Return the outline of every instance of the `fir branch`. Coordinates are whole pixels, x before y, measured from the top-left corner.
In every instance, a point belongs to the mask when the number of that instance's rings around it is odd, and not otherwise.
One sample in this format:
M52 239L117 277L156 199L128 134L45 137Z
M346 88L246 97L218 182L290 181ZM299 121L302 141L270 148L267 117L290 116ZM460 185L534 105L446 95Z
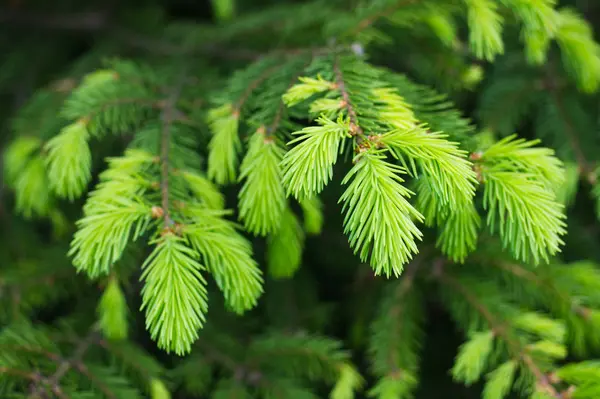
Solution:
M520 343L512 338L507 328L506 324L497 319L487 307L478 300L477 296L455 278L444 272L443 269L438 269L438 277L440 281L451 287L462 295L465 299L485 320L495 335L502 338L507 344L512 356L519 361L531 371L540 387L553 398L560 399L564 399L552 384L547 376L541 370L528 352L526 348L522 348Z

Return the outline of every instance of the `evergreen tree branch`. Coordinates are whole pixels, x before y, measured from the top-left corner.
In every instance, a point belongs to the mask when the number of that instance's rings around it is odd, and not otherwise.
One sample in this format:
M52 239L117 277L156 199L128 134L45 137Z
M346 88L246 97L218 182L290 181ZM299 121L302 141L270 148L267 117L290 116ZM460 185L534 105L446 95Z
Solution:
M570 145L580 170L581 175L592 185L596 183L595 167L587 158L585 154L578 134L574 127L573 122L566 111L562 100L561 89L551 82L549 84L545 85L552 98L561 117L565 123L566 131L566 138Z
M568 304L568 308L573 310L579 316L587 320L590 318L590 309L578 303L579 302L567 292L561 290L549 281L541 278L534 273L520 265L506 262L490 262L492 265L510 273L519 278L522 278L527 280L544 290L549 292L559 298L565 303Z
M72 368L77 367L78 364L81 364L82 360L86 353L98 338L97 331L97 326L93 326L92 329L84 339L80 341L78 345L70 358L62 360L58 365L54 373L50 377L46 379L46 384L51 387L56 387L58 389L61 380ZM39 398L43 394L42 387L38 385L39 386L33 388L30 394L30 398ZM115 398L113 395L111 399Z
M495 335L502 338L508 346L509 351L514 358L522 363L534 376L539 386L549 395L553 398L560 399L564 399L561 393L558 392L549 379L541 370L528 352L526 348L522 348L520 343L516 340L512 338L505 323L497 319L489 309L478 300L477 296L455 278L444 272L443 268L438 268L438 277L440 281L446 284L462 295L467 302L484 318Z
M107 399L119 399L108 386L101 381L97 376L93 374L85 364L85 363L81 361L76 361L73 365L76 369L78 371L83 375L104 394Z
M163 109L161 117L161 152L160 156L161 168L161 180L160 184L161 190L161 206L163 211L164 229L170 228L173 223L170 215L169 200L169 158L171 134L171 126L175 119L176 104L181 92L185 80L183 72L180 77L180 80L169 97Z
M352 104L348 90L346 88L342 71L339 63L339 59L337 56L334 65L335 81L336 85L335 88L340 91L343 101L343 107L345 109L350 120L349 133L353 136L358 136L359 145L366 136L362 128L360 127L357 114Z
M31 372L24 370L0 366L0 375L10 375L31 381L32 387L39 387L41 383L48 388L60 399L69 399L69 397L65 395L61 387L59 386L50 384L48 380L42 376L37 372ZM29 396L33 399L45 398L46 391L44 389L41 393L36 396ZM44 396L41 396L43 392Z
M241 110L252 94L260 85L274 73L281 68L284 64L282 63L269 67L258 76L249 83L247 87L242 94L233 107L233 112L238 118Z

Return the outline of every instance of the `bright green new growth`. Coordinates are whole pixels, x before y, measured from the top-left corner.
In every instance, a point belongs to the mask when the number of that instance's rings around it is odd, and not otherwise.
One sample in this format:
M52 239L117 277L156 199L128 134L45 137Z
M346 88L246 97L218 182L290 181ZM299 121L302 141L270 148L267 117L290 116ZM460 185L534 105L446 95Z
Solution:
M262 292L262 281L261 272L257 264L252 257L252 248L249 242L238 233L233 223L223 218L227 212L209 210L202 207L191 207L185 211L192 222L183 227L183 235L188 240L191 247L200 254L220 289L223 293L228 304L232 310L240 314L256 305L258 298Z
M307 234L317 235L321 233L323 226L323 205L320 199L316 196L313 197L305 198L300 201L300 205L302 209L304 221L304 228Z
M113 275L108 281L107 285L100 300L98 310L100 327L103 333L108 339L115 340L121 340L126 339L128 334L127 307L126 299L116 278Z
M402 185L403 179L398 175L404 172L402 168L386 162L384 157L375 153L367 153L356 158L355 165L341 183L349 185L339 200L344 203L345 218L344 223L345 231L355 252L360 254L361 261L368 260L377 275L381 274L399 276L402 272L404 263L408 262L418 251L416 242L422 235L414 222L423 222L423 216L407 201L413 193Z
M226 184L235 181L238 158L238 153L241 147L241 143L238 136L238 116L230 104L226 104L218 108L212 109L207 118L210 127L213 134L213 138L210 143L210 149L208 163L208 176L220 184Z
M512 387L514 381L517 364L513 361L507 361L496 369L487 375L487 382L485 385L483 395L483 399L503 399L508 395Z
M600 275L594 262L565 263L559 258L566 230L565 208L576 201L580 186L589 185L600 216L600 169L572 136L598 127L585 125L597 98L580 96L579 92L595 93L600 83L600 51L590 26L573 9L557 9L555 0L465 0L457 2L380 0L349 8L344 2L317 1L266 10L216 27L175 25L165 30L165 52L176 51L178 57L139 58L145 62L110 61L105 69L69 79L68 89L45 88L13 123L17 136L4 153L6 184L15 191L15 210L27 218L44 217L60 220L61 199L74 200L84 195L94 172L100 167L99 182L88 195L68 252L76 269L100 281L97 323L103 336L100 352L124 354L118 363L110 356L111 370L91 370L120 397L166 399L171 388L203 398L315 398L314 383L328 383L331 399L351 399L366 383L337 340L311 334L288 334L288 330L321 328L336 310L310 290L323 285L303 263L306 245L338 251L338 227L327 224L333 212L343 213L343 229L356 262L341 261L337 275L352 278L360 291L350 291L360 306L351 307L350 344L369 368L368 396L377 399L410 399L418 388L427 302L435 299L465 336L451 371L454 381L469 385L482 381L484 399L504 399L513 391L533 399L600 398L600 366L595 362L579 362L566 355L588 356L600 348ZM40 328L0 330L0 344L14 345L17 354L0 350L0 367L51 369L49 359L67 359ZM140 290L145 328L163 351L187 356L163 382L160 369L143 350L128 345L136 315L127 305L131 285ZM414 80L444 88L460 101L480 84L489 85L476 107L482 132L445 96ZM514 135L534 107L531 134L569 146L564 166L554 151ZM6 320L14 308L33 309L47 298L19 288L2 275L2 291L23 295L0 314ZM268 40L255 40L253 26L282 41L265 53L228 48L244 39L268 46ZM139 393L120 376L121 364L136 358L144 389ZM69 377L87 398L89 384L73 369ZM233 2L224 1L218 14L224 19L231 18ZM22 349L46 354L29 363ZM265 305L239 323L237 318L264 301ZM264 313L272 326L285 332L264 332ZM18 263L19 278L29 272L27 262ZM169 45L178 35L185 37L183 47ZM42 122L42 109L50 110L52 123ZM264 285L279 292L261 299ZM219 58L236 64L213 64L212 51ZM374 64L390 58L390 71ZM264 250L264 258L253 255L254 244ZM408 57L395 57L397 48L406 49ZM206 37L219 45L206 47ZM45 274L31 279L47 282Z
M305 236L302 226L292 211L288 208L286 208L281 218L280 228L268 237L267 246L267 268L269 275L275 278L288 278L293 276L301 264L303 247Z
M553 151L542 148L531 148L537 143L517 140L512 136L500 141L489 148L481 155L481 175L484 182L484 206L488 212L487 223L492 231L498 230L505 248L510 248L516 258L526 262L531 259L536 264L542 260L548 261L550 257L558 252L563 242L560 237L566 233L563 207L556 199L555 189L563 182L564 173L560 161L553 156Z
M494 334L490 331L486 331L473 334L470 340L465 343L460 347L452 372L454 379L464 382L466 385L470 385L480 379L480 378L487 366L488 358L492 352L494 340Z
M240 167L240 179L245 181L239 193L240 218L248 231L254 234L263 236L277 231L279 226L286 202L285 192L281 182L280 162L284 154L284 150L271 138L265 136L264 129L260 129L251 137L247 153Z
M78 229L73 238L69 255L73 257L73 263L78 270L84 270L92 277L96 277L102 274L108 274L114 263L120 259L130 239L134 241L144 233L151 219L151 206L143 201L142 196L146 189L141 173L146 168L152 164L154 159L151 155L137 150L131 150L123 157L109 160L109 168L100 175L101 183L91 192L84 208L84 217L78 221Z
M89 135L87 131L85 122L79 121L65 127L59 134L46 143L45 148L47 155L48 172L50 187L58 196L72 200L82 195L88 184L91 178L91 166L92 158L88 143Z
M503 19L498 10L498 6L494 0L465 0L468 9L469 37L470 45L476 57L491 61L504 52L504 44L502 38L502 31Z
M293 195L296 199L309 198L320 193L333 176L333 168L338 156L344 148L341 141L348 136L349 123L341 118L334 121L323 116L316 120L319 126L310 126L293 134L300 136L291 141L288 145L297 144L293 149L286 153L281 163L283 184L287 187L288 195Z
M146 325L160 348L174 351L177 355L182 355L191 351L191 344L198 338L198 331L205 322L205 316L208 309L206 286L206 281L200 272L205 268L195 260L199 256L196 252L184 244L184 240L168 232L162 237L155 241L156 247L142 267L143 273L141 277L145 284L142 293L143 305L146 315Z

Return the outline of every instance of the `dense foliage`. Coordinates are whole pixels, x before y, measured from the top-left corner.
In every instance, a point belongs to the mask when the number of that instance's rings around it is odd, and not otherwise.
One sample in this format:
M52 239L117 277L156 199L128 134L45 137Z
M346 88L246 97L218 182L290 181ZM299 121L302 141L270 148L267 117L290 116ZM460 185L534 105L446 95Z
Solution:
M597 247L600 204L598 121L600 78L600 50L591 27L600 6L584 1L528 0L215 1L198 5L183 1L92 2L15 0L2 9L0 84L3 119L3 171L0 256L0 393L3 398L278 398L387 399L457 397L556 399L600 397L600 320L600 253Z

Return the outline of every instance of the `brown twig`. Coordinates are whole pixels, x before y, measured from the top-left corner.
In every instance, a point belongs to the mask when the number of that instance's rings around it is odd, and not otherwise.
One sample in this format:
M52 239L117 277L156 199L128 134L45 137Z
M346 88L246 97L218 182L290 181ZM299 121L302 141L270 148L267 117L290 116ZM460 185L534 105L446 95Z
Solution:
M97 328L95 325L86 338L80 341L72 356L68 359L63 359L58 365L53 375L44 380L44 384L50 387L55 392L56 390L61 391L59 384L61 380L71 368L73 368L76 363L80 363L84 355L97 338ZM39 398L43 391L41 386L37 385L30 394L29 398Z
M173 122L176 109L176 103L180 95L184 80L183 77L171 94L164 107L161 117L162 122L161 135L161 151L160 155L161 171L161 180L160 184L161 194L161 205L163 212L164 225L165 229L170 228L173 223L169 210L169 156L170 144L171 126Z
M349 93L346 87L343 75L339 63L339 59L336 60L334 64L334 69L336 80L336 87L340 92L342 96L343 105L347 112L348 116L350 119L350 130L351 134L360 136L364 136L364 131L359 125L357 114L352 104Z

